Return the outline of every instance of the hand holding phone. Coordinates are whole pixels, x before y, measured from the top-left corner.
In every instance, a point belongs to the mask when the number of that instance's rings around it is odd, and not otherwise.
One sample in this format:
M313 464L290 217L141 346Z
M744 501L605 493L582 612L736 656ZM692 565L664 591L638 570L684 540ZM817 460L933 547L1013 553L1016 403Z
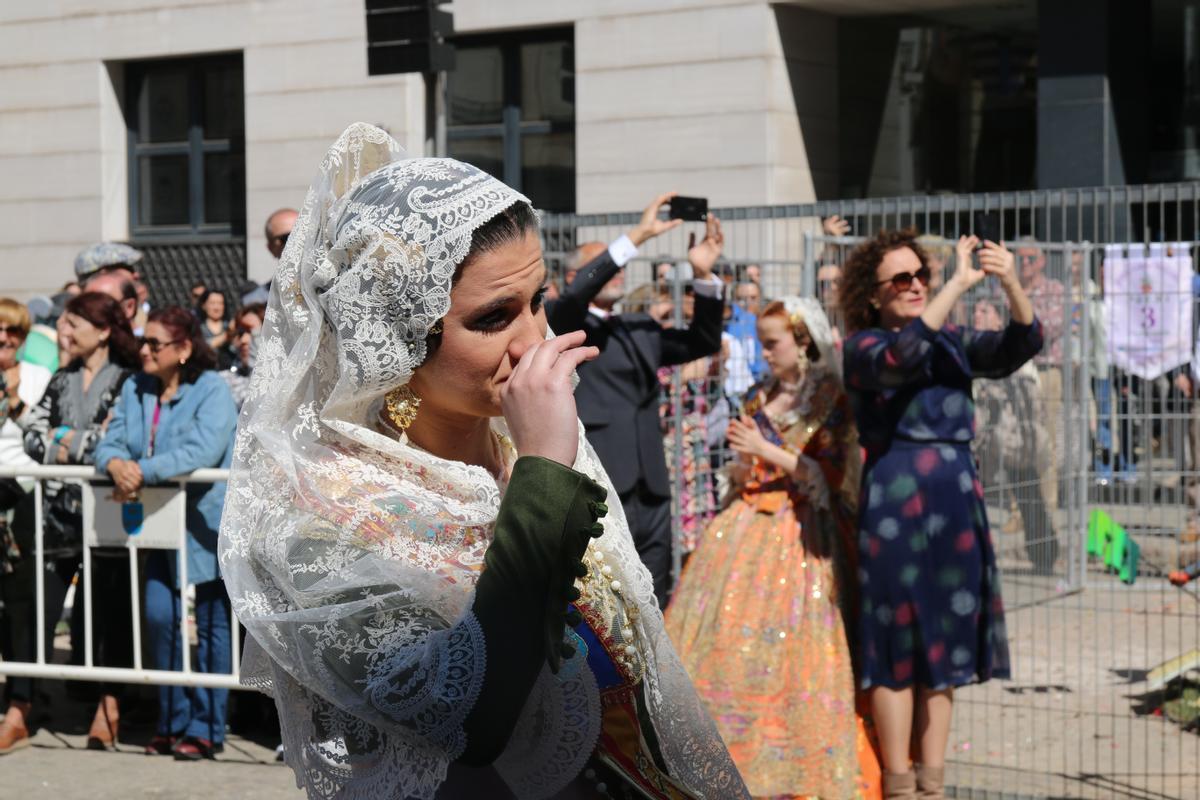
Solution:
M982 248L984 241L1000 242L1000 221L998 212L976 212L974 220L974 235L980 240L976 247L976 251Z
M668 215L669 219L680 219L690 221L706 221L708 213L708 203L706 198L681 196L677 195L670 198Z

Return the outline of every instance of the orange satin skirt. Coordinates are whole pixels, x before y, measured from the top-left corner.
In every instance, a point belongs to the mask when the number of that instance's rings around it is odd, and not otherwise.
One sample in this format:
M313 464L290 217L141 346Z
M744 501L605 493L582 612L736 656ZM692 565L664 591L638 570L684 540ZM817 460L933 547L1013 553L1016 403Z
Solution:
M857 712L855 684L843 613L846 607L837 574L847 569L841 539L830 516L783 492L767 492L739 499L712 521L687 565L667 613L667 629L701 698L705 703L749 789L754 797L881 798L880 768L865 721Z

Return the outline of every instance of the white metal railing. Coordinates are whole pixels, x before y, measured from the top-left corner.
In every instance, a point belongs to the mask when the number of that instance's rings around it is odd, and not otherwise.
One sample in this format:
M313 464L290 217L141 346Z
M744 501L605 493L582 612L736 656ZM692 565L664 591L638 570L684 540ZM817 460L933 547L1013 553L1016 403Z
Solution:
M97 530L97 515L113 519L104 490L112 482L92 467L39 465L22 467L0 467L0 478L34 478L36 605L36 662L0 661L0 675L26 677L217 688L244 688L237 679L240 667L239 625L231 610L230 631L232 666L230 674L192 671L187 606L187 538L185 489L188 484L209 484L227 480L228 469L202 469L145 490L142 502L147 502L147 493L157 493L156 507L143 524L159 531L158 535L129 535L120 530ZM84 492L82 562L84 617L84 665L57 664L46 658L45 620L43 482L48 479L81 484ZM144 668L141 638L141 600L138 558L141 549L171 549L177 554L182 660L182 671ZM129 551L133 668L97 666L93 662L93 628L91 546L122 546ZM171 526L165 537L162 533L166 526Z

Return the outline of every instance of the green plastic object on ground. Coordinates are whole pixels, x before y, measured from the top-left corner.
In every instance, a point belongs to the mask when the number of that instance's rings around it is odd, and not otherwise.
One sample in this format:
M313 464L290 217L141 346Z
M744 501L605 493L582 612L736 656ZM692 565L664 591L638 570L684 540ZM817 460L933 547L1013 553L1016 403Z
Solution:
M19 360L45 367L52 373L58 370L58 348L54 330L44 325L33 325L26 339L19 356Z
M1121 552L1120 564L1117 569L1119 578L1123 583L1132 585L1136 580L1140 555L1140 547L1131 536L1126 535Z
M1136 580L1141 548L1130 535L1103 510L1093 509L1089 516L1087 544L1088 555L1098 558L1110 570L1118 575L1121 581L1127 584L1133 584Z

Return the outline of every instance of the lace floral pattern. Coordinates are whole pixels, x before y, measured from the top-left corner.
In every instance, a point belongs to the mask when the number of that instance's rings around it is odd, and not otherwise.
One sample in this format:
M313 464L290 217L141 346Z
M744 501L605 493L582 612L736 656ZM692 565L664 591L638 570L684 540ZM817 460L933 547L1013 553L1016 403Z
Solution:
M243 681L277 697L288 760L311 798L431 798L465 745L464 720L478 697L486 667L486 641L469 609L500 504L501 489L484 469L440 458L380 434L372 428L386 392L407 382L425 356L425 337L449 307L453 274L468 252L473 230L524 197L473 167L448 159L404 159L387 133L359 122L343 133L324 159L284 251L264 321L259 356L240 420L220 539L221 567L236 612L253 639L243 663ZM636 635L653 722L672 775L699 798L744 797L744 786L666 637L647 570L641 565L613 489L582 433L576 468L608 488L611 500L602 535L590 546L604 549L623 603L637 607ZM496 770L519 797L548 797L573 780L594 748L600 722L596 681L586 669L552 675L544 668Z

